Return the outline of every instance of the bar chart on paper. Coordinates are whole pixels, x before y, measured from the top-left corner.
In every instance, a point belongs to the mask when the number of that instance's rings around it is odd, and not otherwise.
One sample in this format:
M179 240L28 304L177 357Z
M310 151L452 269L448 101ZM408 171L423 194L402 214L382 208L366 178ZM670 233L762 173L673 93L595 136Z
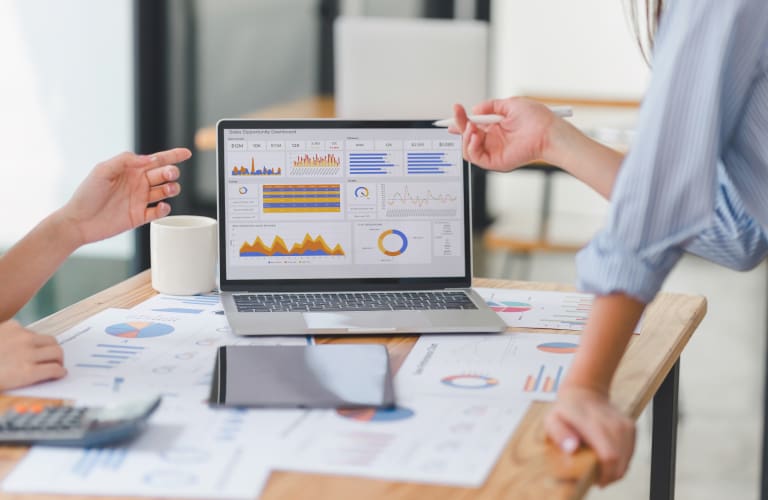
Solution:
M535 328L579 331L583 330L592 308L594 296L590 294L571 292L525 290L482 288L475 289L492 309L511 327ZM640 324L634 332L639 334Z
M212 294L188 296L177 296L161 294L153 296L150 303L144 305L143 309L156 313L185 314L191 315L207 313L223 314L220 298L218 294Z
M527 393L538 393L541 395L546 394L554 396L558 390L564 370L562 365L553 366L542 364L537 370L532 372L526 376L523 387L523 391Z
M522 397L528 400L551 400L557 392L573 360L581 336L575 334L521 332L496 335L442 335L423 336L416 342L395 378L396 393L405 397L431 395L453 398L468 398L482 400L508 400L512 398Z
M593 296L588 294L544 291L485 289L477 289L490 307L502 317L509 326L519 327L574 330L582 330L585 324L592 306Z

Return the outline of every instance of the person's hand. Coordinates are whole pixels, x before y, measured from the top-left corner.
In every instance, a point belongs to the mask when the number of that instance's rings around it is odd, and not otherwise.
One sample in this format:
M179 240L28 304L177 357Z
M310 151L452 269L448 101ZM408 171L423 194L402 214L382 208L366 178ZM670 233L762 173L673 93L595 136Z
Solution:
M545 157L552 141L553 125L562 122L547 106L525 98L509 98L486 101L473 107L472 114L498 114L506 117L496 124L479 125L469 121L464 107L458 104L454 105L454 116L457 127L449 127L450 132L463 134L463 153L466 160L485 169L500 171L507 171Z
M102 240L169 214L171 209L169 204L161 200L179 195L181 187L176 181L181 173L175 164L191 158L191 152L183 147L148 155L139 155L127 152L98 164L80 185L68 203L59 210L59 216L79 232L80 244Z
M21 387L50 379L57 379L66 375L66 370L63 366L63 352L54 337L35 333L23 328L15 319L0 323L0 391Z
M592 448L598 457L599 466L598 484L604 486L623 477L627 469L634 450L635 438L635 426L633 421L618 411L610 402L607 396L597 391L584 388L563 388L558 394L558 398L546 418L545 427L548 437L566 453L573 453L580 445L585 444Z

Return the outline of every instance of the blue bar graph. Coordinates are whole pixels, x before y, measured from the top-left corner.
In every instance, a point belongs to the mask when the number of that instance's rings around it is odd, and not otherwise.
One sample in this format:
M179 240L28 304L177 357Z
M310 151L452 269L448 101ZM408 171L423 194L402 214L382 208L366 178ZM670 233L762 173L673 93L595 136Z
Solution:
M133 346L117 344L97 344L96 346L99 350L96 352L89 354L88 358L93 358L91 362L77 363L76 366L83 368L99 368L110 369L126 361L134 358L144 350L144 347L138 346Z
M372 153L349 153L349 171L350 175L384 175L389 174L396 165L392 163L388 152L384 152L378 153L374 152Z
M436 174L440 175L448 173L448 169L454 168L454 164L446 160L446 152L407 152L407 174Z

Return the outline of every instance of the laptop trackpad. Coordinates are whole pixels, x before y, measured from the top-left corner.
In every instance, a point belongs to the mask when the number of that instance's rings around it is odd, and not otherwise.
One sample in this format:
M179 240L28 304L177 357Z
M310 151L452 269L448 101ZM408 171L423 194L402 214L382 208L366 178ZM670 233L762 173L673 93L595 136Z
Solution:
M386 329L407 329L423 327L427 327L431 325L428 315L421 311L402 311L392 312L367 311L363 312L307 312L302 314L309 329L375 329L379 328Z

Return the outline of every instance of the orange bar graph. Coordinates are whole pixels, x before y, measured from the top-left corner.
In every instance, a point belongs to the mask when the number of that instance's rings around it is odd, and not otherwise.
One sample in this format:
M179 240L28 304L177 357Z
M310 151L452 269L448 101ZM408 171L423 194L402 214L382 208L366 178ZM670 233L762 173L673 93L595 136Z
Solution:
M552 390L553 385L553 381L551 377L547 376L544 383L543 388L543 392L551 392Z
M558 366L556 372L554 366L541 365L535 375L531 374L526 377L523 387L523 392L557 393L559 387L561 378L564 372L564 366ZM545 376L545 371L550 372ZM554 375L550 374L554 371Z
M533 376L529 375L528 375L526 379L526 381L524 385L524 390L525 392L529 392L533 391L534 387L535 380Z
M322 156L318 154L311 155L305 154L293 160L293 167L338 167L340 164L340 160L335 154L329 153Z
M245 165L238 166L234 166L232 170L232 176L250 176L252 175L275 176L281 175L282 171L281 167L276 167L269 168L265 165L258 169L255 166L255 160L252 156L251 160L250 171Z

